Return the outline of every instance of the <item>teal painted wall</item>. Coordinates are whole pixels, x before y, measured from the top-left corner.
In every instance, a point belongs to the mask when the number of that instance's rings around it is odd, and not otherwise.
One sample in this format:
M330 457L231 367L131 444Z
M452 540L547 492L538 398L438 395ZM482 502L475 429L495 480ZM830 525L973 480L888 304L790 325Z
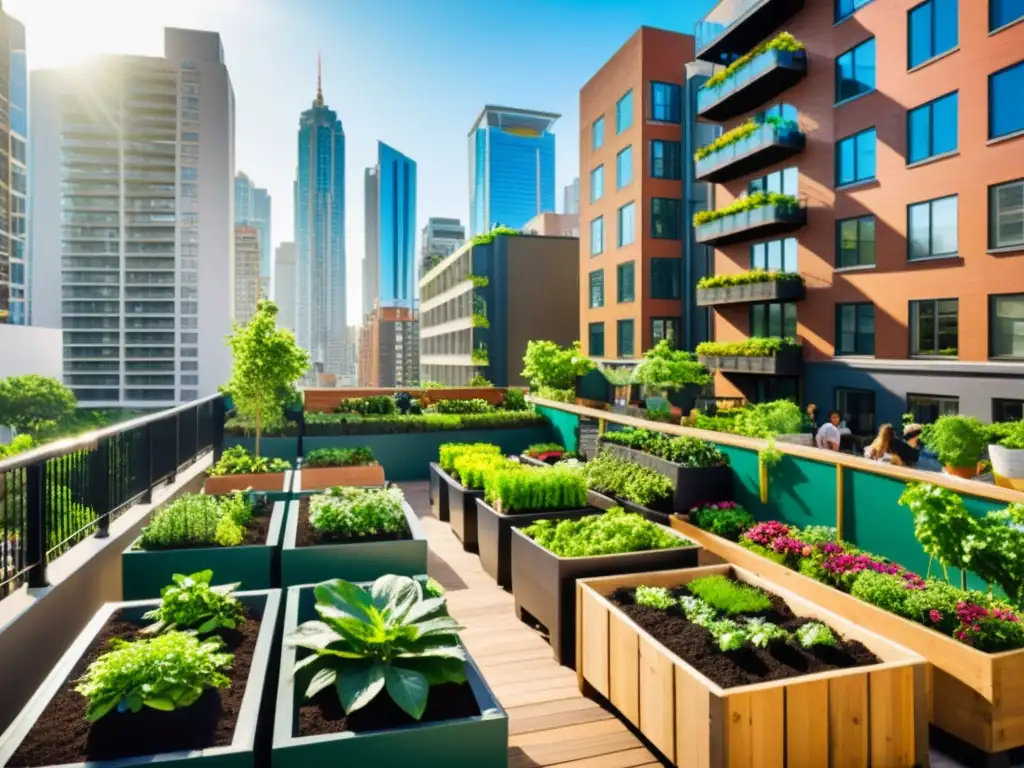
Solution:
M539 406L535 409L549 420L554 436L554 441L562 444L568 451L575 452L578 448L579 419L576 415L548 407Z

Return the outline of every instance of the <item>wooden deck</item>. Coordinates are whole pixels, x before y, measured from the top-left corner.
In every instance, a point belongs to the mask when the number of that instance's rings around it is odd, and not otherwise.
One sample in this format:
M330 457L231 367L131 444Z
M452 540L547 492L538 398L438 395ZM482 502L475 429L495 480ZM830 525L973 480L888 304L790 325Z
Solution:
M560 768L650 768L663 765L621 721L598 704L579 693L575 672L555 662L546 639L514 617L512 596L499 588L483 570L476 555L466 553L447 525L436 520L430 513L427 483L402 483L407 498L421 520L429 538L429 573L446 588L450 611L465 627L462 637L489 684L509 716L509 768L555 767Z

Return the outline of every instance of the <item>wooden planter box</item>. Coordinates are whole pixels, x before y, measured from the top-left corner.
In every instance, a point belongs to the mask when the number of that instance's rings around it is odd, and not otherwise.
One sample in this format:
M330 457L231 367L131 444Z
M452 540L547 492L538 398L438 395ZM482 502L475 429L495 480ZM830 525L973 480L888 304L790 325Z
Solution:
M717 768L721 766L873 766L877 768L905 768L928 765L928 736L926 699L926 663L921 657L894 643L746 571L725 564L677 571L642 573L581 580L578 584L578 675L582 690L589 686L610 700L620 713L676 765L688 768ZM825 672L801 677L723 689L698 672L630 620L608 597L618 588L642 585L671 587L697 578L731 572L737 579L759 586L783 598L798 616L819 619L846 637L860 641L883 661L878 665Z
M767 357L719 356L699 356L698 360L710 370L716 370L725 373L740 373L783 376L793 376L800 375L803 369L802 348L784 350L775 356Z
M477 716L365 733L350 732L310 736L295 736L294 725L301 692L295 688L292 671L296 660L296 648L286 646L282 648L275 714L271 765L275 768L307 768L311 766L415 766L419 768L505 768L508 764L508 718L471 658L467 660L466 670L468 681L482 713ZM312 588L288 589L283 623L284 636L290 634L303 621L316 618Z
M288 502L278 501L273 504L267 540L264 545L243 545L232 547L210 547L187 549L147 551L135 549L138 539L122 552L122 595L124 600L138 600L158 597L162 588L171 584L173 574L191 574L207 569L213 570L215 584L240 583L243 589L260 590L279 586L279 564L281 540Z
M367 465L367 466L304 468L294 473L293 491L300 491L321 490L338 486L354 486L358 487L381 486L385 485L385 477L383 468L379 465Z
M385 574L414 576L427 573L427 538L412 508L403 501L405 515L412 538L406 540L332 544L296 547L296 539L300 514L298 499L289 503L281 552L281 587L315 583L337 578L355 582L372 581Z
M208 476L204 483L204 492L213 495L227 494L236 491L252 490L266 493L268 497L274 500L288 500L293 486L294 470L281 473L271 473L240 475Z
M252 768L259 763L256 752L262 751L257 741L257 733L269 725L261 714L264 692L271 679L269 670L275 655L274 643L282 596L279 590L236 592L235 596L262 617L245 691L232 742L229 746L76 764L93 768L126 768L159 764L163 768L204 765L208 768ZM123 609L122 617L141 626L151 622L142 619L143 614L159 605L159 600L104 603L62 657L0 739L0 765L11 765L11 758L49 703L80 664L82 656L115 612Z
M672 527L723 560L782 586L791 593L813 602L860 626L871 627L873 631L921 655L930 663L928 696L930 722L942 730L985 752L996 753L1024 746L1024 650L995 653L984 653L922 625L897 616L753 553L737 544L709 533L683 520L673 519Z
M770 280L762 282L742 285L708 288L697 288L696 293L696 306L709 306L746 303L793 301L804 298L805 286L803 281L794 279L792 280Z
M730 466L699 468L687 468L653 455L625 446L605 442L605 449L618 459L635 463L657 472L670 480L674 488L672 507L676 513L685 513L702 502L733 501L733 472Z
M449 511L448 476L441 468L437 462L430 462L429 487L429 493L432 515L442 522L449 522Z
M548 519L555 520L574 519L591 514L598 514L602 511L594 508L507 514L499 512L481 498L476 500L476 510L478 545L480 561L486 573L496 580L499 586L507 590L512 588L511 555L511 532L513 527L525 527L539 520Z
M476 501L483 498L485 491L467 489L459 482L451 477L446 475L450 527L452 532L462 543L465 551L476 552L478 548Z
M562 558L540 546L514 527L511 532L511 574L516 616L521 620L533 620L547 629L555 659L565 666L575 667L575 649L576 579L617 574L692 567L697 564L699 547L686 546L673 549L577 558Z

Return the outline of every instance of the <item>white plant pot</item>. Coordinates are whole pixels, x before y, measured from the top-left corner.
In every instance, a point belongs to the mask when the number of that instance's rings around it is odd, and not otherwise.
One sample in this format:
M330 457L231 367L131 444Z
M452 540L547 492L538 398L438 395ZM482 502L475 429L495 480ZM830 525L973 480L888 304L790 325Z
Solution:
M1024 490L1024 450L1018 449L1010 449L992 444L989 448L989 454L992 464L993 474L999 486Z

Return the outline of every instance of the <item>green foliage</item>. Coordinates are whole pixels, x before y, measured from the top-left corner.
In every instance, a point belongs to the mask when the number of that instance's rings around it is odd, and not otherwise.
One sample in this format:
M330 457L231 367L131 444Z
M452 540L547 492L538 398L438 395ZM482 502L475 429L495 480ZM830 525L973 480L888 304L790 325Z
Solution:
M605 452L585 464L583 471L588 488L601 492L609 493L645 507L670 498L674 490L671 481L655 471L631 462L620 460Z
M455 461L461 456L473 454L485 454L501 456L502 452L500 446L484 443L445 443L440 446L439 453L439 464L442 470L450 474L455 470Z
M661 587L652 587L641 585L636 588L634 599L636 604L660 610L666 610L678 603L677 599L670 593L668 589Z
M660 389L671 389L689 386L706 386L714 379L705 366L698 362L691 353L675 349L668 340L662 339L653 347L645 352L642 360L633 371L632 378L635 383L641 384Z
M191 575L177 574L172 575L172 583L161 590L161 605L144 614L142 618L156 621L143 631L154 634L170 630L191 630L201 635L221 629L234 630L245 621L245 608L232 594L240 583L212 586L213 570L205 570Z
M490 328L490 323L486 315L482 313L473 313L471 319L472 327L475 328L486 329Z
M486 288L489 284L489 279L485 276L469 275L468 278L472 283L474 287L479 289Z
M546 419L541 415L530 410L515 411L507 410L493 410L489 413L460 415L431 413L369 417L345 414L309 413L305 415L306 436L398 434L464 430L502 429L525 427L546 423Z
M783 211L794 211L799 208L800 203L796 196L773 192L756 192L740 197L729 205L719 209L698 211L693 217L693 226L698 227L732 215L770 206L776 207Z
M796 632L796 636L799 643L805 648L809 649L817 646L834 647L838 641L830 628L825 624L818 622L810 622L800 627Z
M518 468L519 465L500 454L491 454L473 453L456 458L454 464L454 474L458 480L465 488L475 490L483 490L489 475L497 469Z
M446 593L445 589L437 580L429 576L424 586L424 599L443 597Z
M429 380L421 383L421 388L426 390L435 389L441 389L445 388L445 385L441 383L436 381Z
M739 286L772 282L803 281L803 277L798 273L793 273L778 271L769 271L758 268L739 273L725 274L704 277L698 281L697 288L701 289Z
M307 700L333 686L346 715L365 707L384 690L395 704L415 720L423 716L431 686L446 683L465 683L465 652L458 638L459 625L444 613L445 597L425 599L419 585L412 578L389 575L377 579L369 590L339 579L322 583L315 587L316 608L321 619L303 623L285 640L287 644L312 651L296 663L294 672Z
M244 446L236 445L224 450L218 462L207 472L211 476L220 476L277 473L288 471L292 467L287 460L278 458L270 459L266 457L254 456L248 453Z
M562 347L552 341L530 340L524 358L524 368L521 375L529 381L531 389L549 388L561 390L573 390L577 376L583 376L595 367L592 361L583 355L578 341L569 347Z
M186 494L170 502L156 513L141 534L138 546L145 551L201 547L226 546L237 546L244 540L245 528L251 519L251 503L244 493L236 493L224 498L202 494Z
M1017 422L1012 422L1007 430L1005 435L998 441L1000 446L1012 450L1024 450L1024 420Z
M504 395L502 406L506 411L524 411L528 409L528 405L523 390L516 388L508 388Z
M904 579L898 574L879 573L871 570L864 570L857 575L850 590L850 594L868 603L900 616L906 616L906 598L915 591L904 587Z
M499 225L494 227L491 231L474 236L471 240L471 246L487 245L493 243L499 236L518 236L522 235L522 231L505 226Z
M794 121L775 116L770 116L761 121L752 118L737 127L725 132L712 142L699 148L694 155L694 160L699 161L745 139L761 130L766 125L771 125L776 132L783 130L798 131L798 124ZM698 282L698 287L702 287Z
M771 608L771 601L765 593L754 587L740 583L723 575L715 575L695 580L687 584L691 593L704 601L714 609L729 616L762 612Z
M836 527L814 525L801 528L798 535L799 540L807 544L814 546L831 542L836 542L838 539L838 532Z
M923 441L937 456L940 462L948 466L961 468L966 467L975 467L979 461L986 446L987 431L985 425L974 417L946 415L939 418L935 423L925 426L922 435Z
M36 447L33 438L28 434L18 434L9 444L0 444L0 460L6 459L18 454L31 450Z
M303 461L303 466L309 468L366 466L377 464L371 449L367 447L355 447L353 448L325 448L312 450L306 455Z
M734 542L739 541L741 534L755 523L754 516L742 507L732 502L721 502L723 503L706 505L690 511L690 519L696 526L713 534Z
M486 344L480 341L474 348L471 353L471 363L475 366L485 367L489 365L489 359L488 348Z
M602 438L605 442L626 446L661 458L688 468L704 468L728 465L728 458L713 444L699 438L681 436L672 437L663 433L644 429L627 428L625 429L605 432Z
M337 538L353 538L380 534L409 532L408 523L405 516L404 496L401 490L396 487L381 489L353 487L336 487L311 497L309 503L309 519L312 526L318 533Z
M461 399L441 400L437 401L434 407L437 413L458 415L491 413L495 410L486 400L478 398L473 399Z
M523 511L579 509L587 507L587 487L582 473L577 469L559 467L545 468L524 466L510 462L508 467L488 473L485 477L484 487L486 500L499 511L506 514Z
M788 32L782 32L774 38L759 44L742 56L733 61L729 66L708 78L702 89L710 89L724 82L732 77L755 58L768 50L776 50L782 52L793 52L804 50L805 45Z
M565 447L558 443L539 443L530 445L522 454L534 458L551 453L565 453Z
M698 356L713 357L773 357L782 352L794 349L801 349L801 345L794 339L777 337L752 337L740 342L703 342L697 345L696 353Z
M769 468L774 468L783 460L783 453L777 447L773 438L768 438L766 446L758 451L758 455L759 459L763 465Z
M74 416L77 401L72 391L54 378L31 374L0 379L0 425L5 425L20 433L24 433L36 439L51 436L68 422Z
M255 424L246 417L236 415L225 420L225 434L229 435L250 437L255 435ZM298 436L298 425L291 421L271 422L264 422L261 426L261 437Z
M907 507L914 515L914 532L925 553L936 560L945 568L951 567L970 568L970 544L974 542L979 531L977 523L967 510L961 497L949 489L924 483L915 483L907 486L899 500L899 504Z
M397 406L393 397L385 395L377 395L360 398L347 398L342 400L337 407L336 411L340 413L350 413L365 416L383 416L395 414Z
M576 402L575 390L570 388L562 389L551 387L542 386L536 389L536 396L540 398L556 402L567 403L572 404Z
M477 372L470 380L468 386L476 388L493 388L493 383Z
M748 619L745 625L749 644L759 648L767 648L772 644L788 642L791 638L791 634L786 630L764 619L758 618Z
M88 700L86 718L93 723L112 711L136 713L147 707L161 711L171 711L193 705L207 688L223 688L229 685L229 678L223 674L233 661L232 654L220 652L223 644L219 637L201 641L194 634L174 631L153 638L128 642L116 639L111 642L112 650L101 656L89 666L82 678L77 681L75 690Z
M794 434L802 432L810 425L806 416L796 404L788 400L779 400L737 408L720 410L715 416L698 415L695 425L698 429L730 433L765 439L780 434Z
M665 528L645 519L640 515L626 512L620 507L615 507L602 514L586 516L576 520L540 520L521 530L538 544L560 557L574 558L668 549L692 545L687 541L674 535Z

